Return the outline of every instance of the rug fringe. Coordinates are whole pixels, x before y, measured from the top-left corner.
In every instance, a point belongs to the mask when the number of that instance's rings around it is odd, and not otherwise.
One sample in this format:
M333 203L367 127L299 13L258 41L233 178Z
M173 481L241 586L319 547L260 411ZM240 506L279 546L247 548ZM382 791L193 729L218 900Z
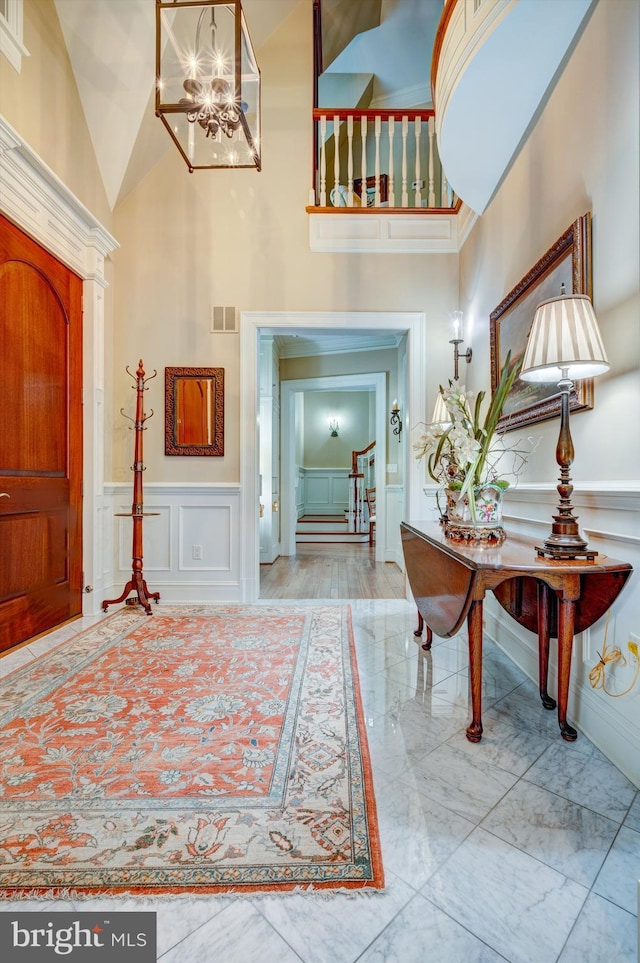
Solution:
M332 888L316 887L311 884L304 886L297 886L291 889L279 889L246 891L238 890L203 893L198 891L143 893L132 891L104 892L80 892L70 889L61 890L57 889L37 893L11 894L0 893L0 903L18 903L22 901L49 902L84 902L98 900L114 901L131 900L143 902L154 901L162 903L174 900L204 901L215 899L246 900L279 897L303 896L330 900L338 896L353 898L364 896L369 897L377 897L386 893L386 887L348 887Z

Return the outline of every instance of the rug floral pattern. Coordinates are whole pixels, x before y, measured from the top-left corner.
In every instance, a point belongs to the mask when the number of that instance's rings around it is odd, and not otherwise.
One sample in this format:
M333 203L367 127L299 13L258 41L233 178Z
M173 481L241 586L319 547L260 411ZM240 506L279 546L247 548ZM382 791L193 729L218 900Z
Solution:
M78 893L267 890L276 887L381 887L383 883L367 746L363 730L348 607L281 608L228 606L187 608L162 606L151 618L127 607L0 682L0 885L4 896L73 891Z

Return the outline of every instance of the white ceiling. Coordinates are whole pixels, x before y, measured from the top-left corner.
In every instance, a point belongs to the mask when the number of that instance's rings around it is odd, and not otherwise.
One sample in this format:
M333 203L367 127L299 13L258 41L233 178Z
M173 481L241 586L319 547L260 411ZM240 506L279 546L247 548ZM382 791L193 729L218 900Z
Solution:
M338 354L386 348L396 349L402 340L402 334L397 331L386 331L378 329L374 331L360 331L356 334L339 334L329 333L325 330L308 328L288 329L287 334L283 336L281 328L270 331L267 327L261 330L261 336L273 336L280 358L310 357L319 354Z

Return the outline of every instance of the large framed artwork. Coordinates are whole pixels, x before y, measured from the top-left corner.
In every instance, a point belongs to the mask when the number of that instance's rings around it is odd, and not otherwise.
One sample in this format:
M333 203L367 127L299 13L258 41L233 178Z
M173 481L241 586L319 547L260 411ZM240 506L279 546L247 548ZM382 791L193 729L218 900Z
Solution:
M562 293L562 284L566 293L582 293L592 297L592 277L591 214L586 213L575 221L490 314L491 389L495 391L507 354L510 350L512 364L523 356L537 304ZM556 385L522 381L517 378L505 403L498 427L498 431L507 431L550 419L560 414L560 393ZM585 379L575 383L570 398L571 412L593 408L593 379Z

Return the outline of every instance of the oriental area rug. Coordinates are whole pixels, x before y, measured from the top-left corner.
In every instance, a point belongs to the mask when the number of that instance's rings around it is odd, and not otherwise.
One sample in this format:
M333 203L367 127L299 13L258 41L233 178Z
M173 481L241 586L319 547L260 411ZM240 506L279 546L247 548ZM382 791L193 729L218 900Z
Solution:
M368 750L362 716L349 607L226 606L159 607L151 617L126 607L0 681L0 896L6 898L76 895L270 892L280 890L382 888L384 884Z

